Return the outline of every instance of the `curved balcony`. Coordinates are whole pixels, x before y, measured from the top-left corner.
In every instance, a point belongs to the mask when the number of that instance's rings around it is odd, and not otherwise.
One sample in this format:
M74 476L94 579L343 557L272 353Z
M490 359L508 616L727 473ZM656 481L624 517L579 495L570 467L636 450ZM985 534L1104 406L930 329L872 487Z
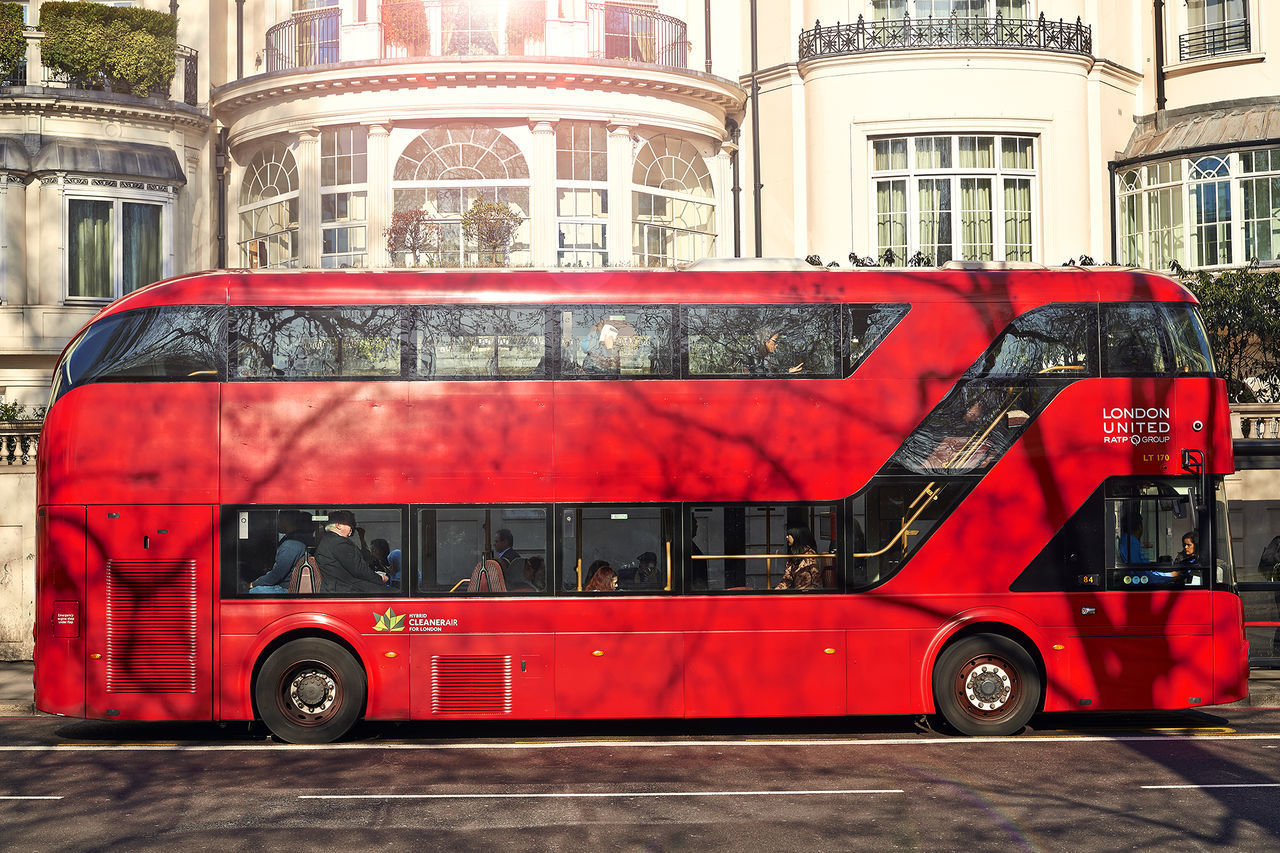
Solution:
M687 71L689 47L686 22L647 8L607 2L587 3L582 19L549 17L543 0L398 0L382 4L380 22L343 24L338 6L296 13L267 30L265 56L266 72L285 71L344 61L397 60L436 57L574 57L634 62ZM369 39L371 26L377 34Z
M1038 19L1006 19L1002 17L966 17L953 14L947 18L899 19L867 22L860 15L856 23L823 26L817 21L812 29L802 31L799 38L799 60L804 60L830 56L922 49L1014 49L1048 51L1092 56L1092 29L1078 18L1074 24L1063 21L1049 21L1042 12Z

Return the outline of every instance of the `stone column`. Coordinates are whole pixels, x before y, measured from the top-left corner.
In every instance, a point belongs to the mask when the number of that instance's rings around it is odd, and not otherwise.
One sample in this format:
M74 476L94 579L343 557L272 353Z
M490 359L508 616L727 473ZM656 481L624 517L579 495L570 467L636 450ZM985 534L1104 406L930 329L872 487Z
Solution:
M391 261L386 242L386 231L391 224L392 205L393 199L391 184L394 164L390 160L389 136L391 125L387 123L368 124L367 157L367 232L366 237L367 255L366 262L369 267L377 268L391 266Z
M297 160L299 172L299 200L298 265L303 268L319 268L321 264L322 243L321 239L320 170L320 131L313 128L300 133L297 151Z
M712 161L711 170L716 210L714 220L716 231L714 257L728 258L733 256L732 180L731 159L733 154L737 149L737 145L731 141L723 141Z
M548 268L557 266L556 250L558 241L556 193L556 140L555 119L540 119L531 121L532 133L532 146L530 162L530 243L531 263L536 268Z
M607 157L609 205L607 241L609 264L613 266L630 266L633 262L632 237L632 201L631 184L633 165L633 157L631 133L635 126L633 122L614 120L608 124Z

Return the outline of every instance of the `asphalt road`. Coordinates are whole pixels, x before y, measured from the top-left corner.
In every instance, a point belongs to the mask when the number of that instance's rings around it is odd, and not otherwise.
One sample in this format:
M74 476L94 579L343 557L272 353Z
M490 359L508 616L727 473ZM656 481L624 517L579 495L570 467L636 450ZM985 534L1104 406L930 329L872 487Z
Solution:
M321 748L274 743L260 727L112 724L37 717L0 719L0 848L7 850L734 850L1042 850L1274 850L1280 845L1280 711L1245 708L1212 713L1037 718L1036 727L1015 738L980 740L938 735L901 718L725 722L361 726L354 741Z

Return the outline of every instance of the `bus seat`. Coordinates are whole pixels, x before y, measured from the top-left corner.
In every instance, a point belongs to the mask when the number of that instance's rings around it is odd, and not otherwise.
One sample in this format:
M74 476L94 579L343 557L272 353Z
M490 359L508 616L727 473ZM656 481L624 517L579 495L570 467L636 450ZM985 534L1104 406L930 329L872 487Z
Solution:
M473 570L472 575L466 591L472 593L506 592L507 590L501 564L495 560L482 560Z
M322 584L320 574L314 557L304 552L295 563L290 576L289 591L293 594L308 594L318 591Z

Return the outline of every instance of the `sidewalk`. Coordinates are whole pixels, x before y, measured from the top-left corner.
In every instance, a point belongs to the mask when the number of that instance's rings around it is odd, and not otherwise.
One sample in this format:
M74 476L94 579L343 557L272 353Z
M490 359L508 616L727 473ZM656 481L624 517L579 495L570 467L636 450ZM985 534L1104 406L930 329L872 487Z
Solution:
M13 716L23 716L35 714L33 694L33 663L29 661L15 662L0 661L0 717ZM1250 696L1235 705L1245 707L1280 708L1280 670L1252 670L1249 683Z

